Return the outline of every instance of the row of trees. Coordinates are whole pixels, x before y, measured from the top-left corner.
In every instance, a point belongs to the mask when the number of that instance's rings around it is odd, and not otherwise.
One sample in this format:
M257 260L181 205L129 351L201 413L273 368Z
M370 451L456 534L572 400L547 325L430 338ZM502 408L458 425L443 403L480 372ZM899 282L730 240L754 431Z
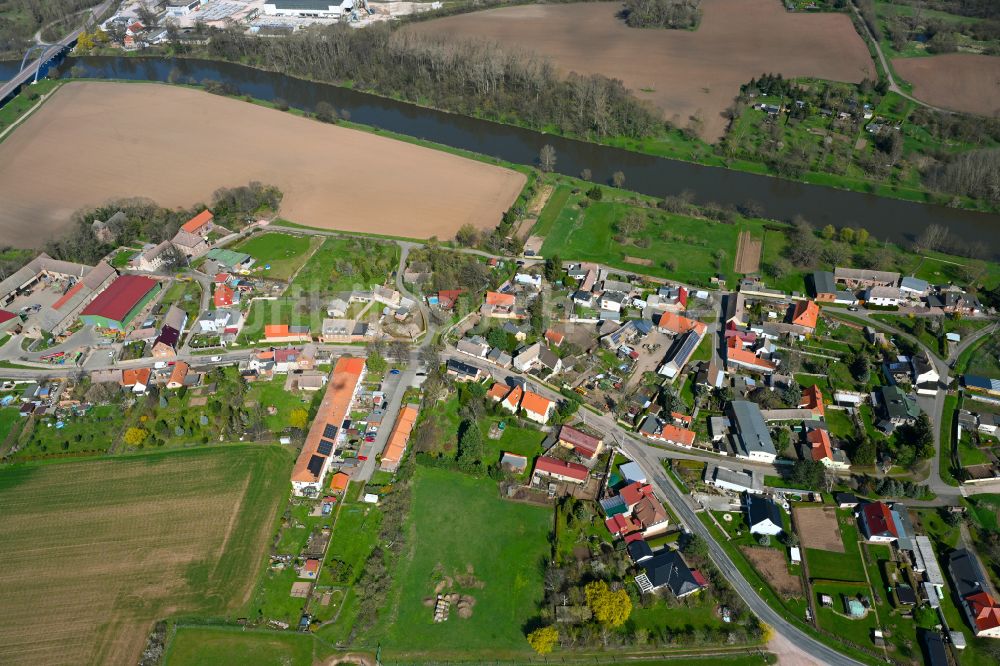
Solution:
M664 128L659 112L632 96L620 81L600 76L560 76L549 61L523 52L506 51L498 44L479 41L459 41L447 36L425 35L381 23L361 31L339 24L312 28L283 39L259 39L237 30L223 30L214 35L208 48L212 56L307 78L337 82L352 82L356 88L397 96L465 114L500 120L514 118L535 128L555 126L561 132L597 137L625 136L639 138L657 134Z

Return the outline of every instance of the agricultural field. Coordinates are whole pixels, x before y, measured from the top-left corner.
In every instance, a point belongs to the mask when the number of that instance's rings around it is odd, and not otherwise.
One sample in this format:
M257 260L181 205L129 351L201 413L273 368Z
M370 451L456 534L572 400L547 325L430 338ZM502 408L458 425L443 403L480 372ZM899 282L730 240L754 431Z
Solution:
M552 527L552 509L504 501L498 497L495 481L479 479L443 469L418 467L414 473L410 519L410 553L400 558L387 605L394 610L386 614L368 641L372 645L379 641L387 652L459 649L465 651L528 650L523 631L524 624L536 613L543 589L541 562L550 552L548 535ZM437 592L452 592L473 598L470 617L461 617L454 607L447 622L434 623L433 608L424 603ZM482 538L484 526L489 526L489 538Z
M252 270L258 275L279 280L290 280L309 258L311 253L322 244L323 238L270 232L253 236L233 247L234 250L251 255L256 260Z
M233 445L218 448L42 465L24 465L0 471L0 540L4 545L4 566L0 574L0 585L4 590L0 620L0 662L7 664L68 663L135 664L154 621L179 612L224 616L244 604L252 582L245 572L256 569L264 555L265 541L273 529L280 498L287 490L291 454L277 447ZM39 553L44 553L44 575L39 575Z
M156 84L89 82L69 82L0 145L0 197L6 204L0 214L0 243L32 248L70 229L69 211L119 197L146 196L167 207L186 206L209 199L218 187L255 181L273 184L283 192L282 215L297 223L316 228L387 234L449 238L465 223L481 229L493 228L519 195L527 179L521 173L417 145L328 124L196 90ZM50 191L39 174L47 173L52 160L71 161L81 154L88 155L88 167L65 175L57 191ZM134 146L139 142L158 159L145 168L135 169ZM175 127L179 130L149 133L150 127ZM331 178L331 173L349 173L351 177ZM24 219L35 220L30 229L22 225ZM189 168L196 154L199 168Z
M846 14L803 14L786 12L780 2L745 2L741 0L715 0L703 4L703 17L696 31L629 28L615 16L622 5L608 2L567 5L534 5L495 9L416 23L411 29L463 37L482 37L511 47L530 50L553 61L558 69L585 74L600 74L621 80L633 93L662 109L665 118L680 126L688 125L692 116L698 116L697 130L704 140L714 141L722 135L727 124L722 112L729 107L742 84L767 71L791 77L807 76L851 82L875 77L875 67L865 45Z
M980 115L993 116L1000 110L1000 86L996 82L996 72L1000 70L1000 57L969 54L946 54L929 57L894 59L892 65L895 71L913 86L913 96L934 105L952 110Z

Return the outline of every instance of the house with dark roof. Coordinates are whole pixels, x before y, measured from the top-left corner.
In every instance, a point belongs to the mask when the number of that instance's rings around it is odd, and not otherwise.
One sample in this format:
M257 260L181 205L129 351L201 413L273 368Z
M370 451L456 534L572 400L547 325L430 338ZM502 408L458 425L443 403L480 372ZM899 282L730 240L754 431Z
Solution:
M915 423L920 414L920 409L915 399L897 386L881 386L872 393L875 412L879 420L877 424L878 428L884 432L889 433L893 432L896 427L903 425L911 425Z
M751 534L774 536L783 533L783 521L781 511L775 502L769 498L756 496L746 492L743 498L747 521Z
M961 600L962 609L966 619L978 637L1000 638L1000 605L992 595L990 585L974 553L964 548L950 553L948 566L956 593Z
M707 585L705 580L698 572L691 569L676 550L663 549L653 557L645 559L638 563L643 570L635 579L642 593L648 593L667 587L678 599L697 592Z
M815 271L812 275L812 294L817 302L834 302L837 290L835 280L832 272L828 271Z
M737 457L768 463L772 463L777 456L777 453L761 411L756 403L745 401L731 401L727 410L730 424L730 432L734 435Z
M452 359L449 359L446 364L446 374L453 377L458 381L478 381L482 375L482 371L478 367Z

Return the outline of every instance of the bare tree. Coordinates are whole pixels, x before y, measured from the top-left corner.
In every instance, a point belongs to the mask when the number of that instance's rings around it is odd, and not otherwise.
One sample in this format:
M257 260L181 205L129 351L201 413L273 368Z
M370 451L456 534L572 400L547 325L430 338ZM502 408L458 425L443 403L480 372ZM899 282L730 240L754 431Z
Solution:
M619 170L614 172L612 176L612 183L615 188L620 188L624 185L625 181L625 176L623 172Z
M549 144L545 144L541 149L539 155L539 161L540 167L543 171L550 172L554 169L556 162L556 150Z

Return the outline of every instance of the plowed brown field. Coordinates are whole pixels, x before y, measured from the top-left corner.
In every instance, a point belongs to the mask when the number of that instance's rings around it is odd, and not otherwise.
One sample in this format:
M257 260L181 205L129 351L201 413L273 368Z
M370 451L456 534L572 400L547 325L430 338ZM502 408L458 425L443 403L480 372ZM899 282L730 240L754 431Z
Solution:
M425 238L432 236L449 239L466 222L482 229L494 227L522 189L526 177L514 171L365 132L331 125L196 90L155 84L76 82L64 86L0 146L0 243L24 247L41 247L50 236L65 232L73 210L119 197L146 196L169 208L208 201L218 187L242 185L254 180L277 185L284 192L281 215L294 222L320 228Z
M875 77L874 63L846 14L803 14L786 12L778 0L704 0L702 24L695 31L628 28L616 15L623 5L609 2L562 5L530 5L490 10L421 22L410 29L466 37L479 37L530 50L550 58L560 70L589 74L596 73L619 79L640 98L648 99L664 111L665 117L682 125L696 112L703 117L703 136L710 141L722 136L727 122L722 115L743 84L765 72L855 82Z
M281 449L233 445L223 448L9 469L0 473L0 615L0 664L136 664L153 622L180 611L225 614L244 602L263 558L265 544L287 485L291 458Z
M894 59L891 63L899 76L912 84L914 97L933 105L952 110L989 116L1000 115L1000 57L968 54L948 54L936 56Z

